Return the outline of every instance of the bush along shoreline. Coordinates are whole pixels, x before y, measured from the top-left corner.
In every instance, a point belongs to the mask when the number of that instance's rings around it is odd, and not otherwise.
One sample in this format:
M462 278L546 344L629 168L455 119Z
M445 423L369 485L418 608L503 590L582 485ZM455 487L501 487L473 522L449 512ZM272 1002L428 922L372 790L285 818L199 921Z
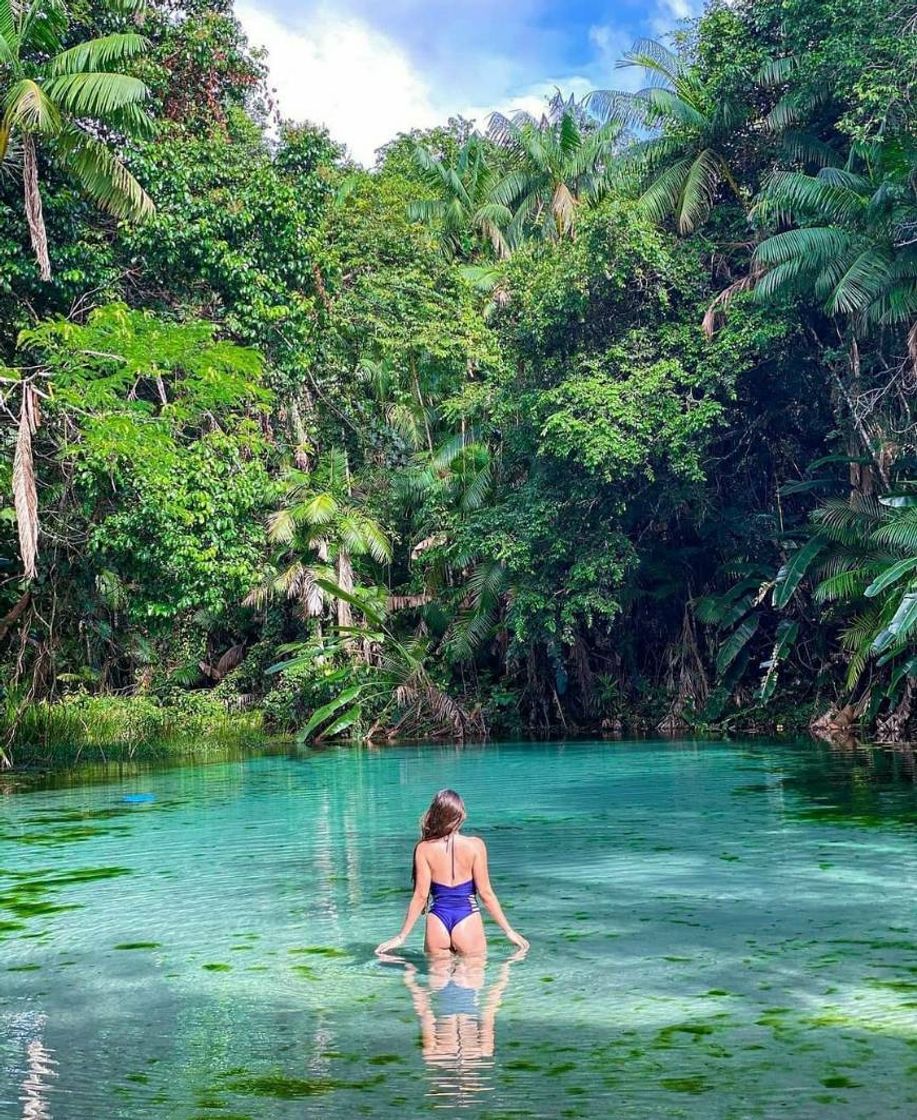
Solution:
M8 707L0 731L3 737L4 768L67 767L83 763L127 761L155 761L217 755L228 749L245 750L259 748L272 739L259 709L243 710L207 693L186 693L181 699L161 702L149 697L93 696L86 693L76 693L56 700L32 702L22 709Z

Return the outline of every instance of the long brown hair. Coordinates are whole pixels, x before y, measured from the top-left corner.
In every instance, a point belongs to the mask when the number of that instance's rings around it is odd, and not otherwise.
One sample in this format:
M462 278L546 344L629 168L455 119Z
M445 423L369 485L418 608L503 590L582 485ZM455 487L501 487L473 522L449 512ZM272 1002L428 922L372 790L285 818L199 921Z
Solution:
M434 796L430 805L420 820L421 841L445 838L459 830L467 815L463 799L456 791L446 788L438 791ZM412 880L416 880L416 844L412 866Z

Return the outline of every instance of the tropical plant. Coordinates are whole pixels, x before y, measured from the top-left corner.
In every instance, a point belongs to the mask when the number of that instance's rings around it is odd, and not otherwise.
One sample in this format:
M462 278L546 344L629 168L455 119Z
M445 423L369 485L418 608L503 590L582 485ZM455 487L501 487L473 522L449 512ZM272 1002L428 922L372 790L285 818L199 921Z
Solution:
M355 608L366 622L361 627L339 626L333 636L325 637L318 643L298 642L281 647L280 652L294 654L291 658L269 667L268 673L287 671L345 655L355 635L373 650L362 679L355 681L346 667L333 671L328 682L347 684L331 700L317 708L298 734L301 741L335 737L362 725L364 737L369 742L381 732L389 737L432 726L459 739L485 732L479 712L469 712L449 695L432 676L428 663L430 643L422 634L400 639L391 625L386 604L361 593L351 593L324 579L321 587L326 594ZM371 727L365 726L368 713L374 718Z
M714 663L717 686L712 697L713 705L718 705L717 710L704 713L711 718L719 718L723 702L729 695L746 670L753 642L766 615L763 604L774 583L773 573L763 564L755 562L732 562L722 574L729 582L727 589L710 592L698 599L695 609L697 619L714 630L716 645ZM760 700L769 699L776 687L779 665L792 645L798 631L798 624L788 619L781 621L775 634L772 655L761 667L765 669L759 693Z
M51 280L51 269L39 180L39 146L44 146L52 158L99 207L118 218L140 220L153 213L152 201L116 153L111 134L145 137L152 134L152 122L142 107L148 92L141 79L119 72L116 68L145 51L146 40L136 33L112 33L64 48L71 17L63 0L0 0L0 79L3 95L3 114L0 126L0 165L7 160L21 163L25 210L32 245L42 280Z
M871 661L878 668L891 665L893 683L897 685L902 677L893 671L917 651L917 495L911 486L903 492L873 498L854 492L849 499L828 499L812 515L809 534L801 540L779 572L774 587L774 606L784 609L807 577L814 585L814 600L825 608L828 619L842 625L841 643L848 656L847 688L854 691Z
M488 127L488 137L504 150L509 169L494 189L493 199L514 212L506 233L511 246L518 245L530 231L549 241L575 234L578 207L583 203L596 200L606 193L612 180L622 126L616 118L598 127L593 126L572 102L555 98L546 114L538 119L522 111L509 117L499 113L491 114Z
M390 540L381 525L365 511L361 502L358 482L351 473L346 453L339 449L330 449L322 454L313 470L290 469L281 483L282 506L268 518L268 535L271 542L280 547L277 561L245 601L250 605L260 605L268 599L280 595L297 602L303 618L322 616L330 605L335 604L338 625L349 626L352 622L350 597L355 589L354 558L369 555L378 565L390 561L392 553ZM345 595L329 596L326 589L329 582L344 591Z
M409 207L409 216L426 224L436 233L444 256L448 259L469 255L475 249L474 238L489 244L495 256L503 260L511 253L506 231L512 220L512 213L506 205L495 200L494 193L501 179L488 156L488 145L480 136L473 135L462 145L454 162L435 156L421 144L415 148L415 157L424 185L433 197L414 201Z
M616 121L654 134L634 142L627 151L625 166L635 171L642 185L639 205L657 223L673 216L679 233L686 236L705 222L725 189L744 208L748 208L748 192L733 165L732 144L737 131L749 115L746 106L733 97L723 96L713 99L686 55L673 53L657 41L642 39L618 62L621 67L642 67L650 84L635 93L610 90L592 91L583 102L589 111L607 126Z
M772 234L755 251L752 265L762 273L755 287L760 299L784 292L816 297L828 314L848 316L861 334L883 326L910 326L917 318L917 182L913 174L915 149L901 141L892 140L881 143L853 144L846 167L822 167L814 176L800 171L778 171L772 175L755 209L761 219L772 224L794 224L795 228Z

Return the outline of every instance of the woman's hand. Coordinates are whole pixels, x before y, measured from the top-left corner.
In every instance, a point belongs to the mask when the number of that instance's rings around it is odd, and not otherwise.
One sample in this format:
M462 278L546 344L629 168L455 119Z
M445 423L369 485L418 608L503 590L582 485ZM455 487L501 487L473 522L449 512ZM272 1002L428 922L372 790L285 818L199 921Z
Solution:
M506 935L509 941L522 951L526 951L529 949L530 945L529 941L513 929L506 930Z
M375 948L375 955L382 955L402 946L404 942L404 938L399 935L382 943Z

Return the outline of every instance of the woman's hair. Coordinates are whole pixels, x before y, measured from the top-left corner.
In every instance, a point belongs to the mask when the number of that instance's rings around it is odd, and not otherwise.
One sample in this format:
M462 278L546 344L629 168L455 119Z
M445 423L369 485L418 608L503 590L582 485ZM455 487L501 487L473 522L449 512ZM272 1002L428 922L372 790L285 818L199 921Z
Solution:
M455 832L468 816L461 796L456 791L447 788L437 792L420 822L421 840L429 840L443 838Z
M442 789L436 793L429 807L422 817L420 823L421 841L444 838L457 831L467 816L464 803L460 795L452 789ZM412 862L412 882L416 882L416 860L417 844L415 847Z

